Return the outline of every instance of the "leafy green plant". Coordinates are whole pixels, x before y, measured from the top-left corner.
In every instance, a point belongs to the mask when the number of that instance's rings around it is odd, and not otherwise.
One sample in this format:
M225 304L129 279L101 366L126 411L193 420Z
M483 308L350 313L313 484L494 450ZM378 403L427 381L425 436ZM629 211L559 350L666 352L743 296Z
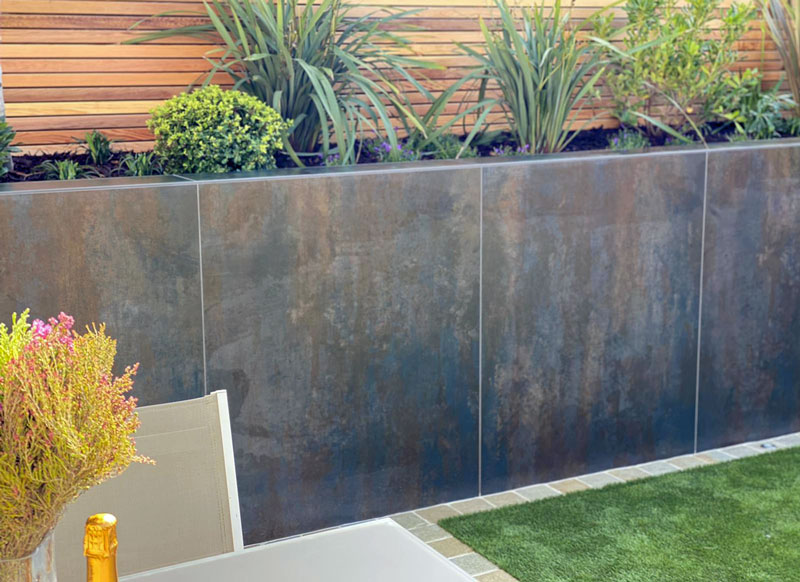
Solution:
M800 117L800 0L759 0L761 11L771 36L780 54L789 87L795 104L793 112L795 117Z
M27 323L28 310L19 317L13 316L10 330L0 323L0 509L0 580L17 580L7 569L13 565L2 560L22 558L31 553L58 521L66 505L86 490L124 471L131 462L152 462L136 454L133 435L139 425L135 399L125 396L131 389L138 364L127 368L119 378L112 375L117 343L105 335L105 326L93 327L81 335L73 331L74 319L63 313L45 322L38 320Z
M143 152L139 153L130 153L125 155L120 162L120 166L125 176L141 177L162 173L162 166L155 152Z
M276 111L255 97L239 91L223 91L219 86L210 85L190 93L183 93L168 100L153 111L148 126L155 135L154 152L163 160L166 172L183 173L219 173L275 167L274 153L281 149L291 121L284 121Z
M668 133L677 138L690 131L700 133L699 129L713 114L707 104L719 89L729 68L737 59L736 43L747 29L755 14L752 5L735 3L725 10L721 9L721 0L628 0L624 7L628 24L618 30L612 27L610 15L595 21L596 40L605 50L611 64L604 78L614 100L614 113L624 125L636 126L642 123L648 136L655 137ZM608 41L621 37L621 49Z
M533 8L513 9L507 0L494 0L500 19L500 32L492 32L482 19L480 24L485 42L484 50L462 45L464 51L478 60L483 71L480 83L479 100L484 100L490 87L497 87L502 95L497 102L501 107L518 144L529 144L534 153L562 151L577 134L568 129L584 128L592 119L574 128L586 99L592 96L596 83L603 71L598 46L582 39L579 31L582 25L573 28L570 23L570 14L562 12L560 0L548 9L543 1Z
M113 155L111 147L111 140L101 132L94 130L85 135L84 140L85 144L84 146L88 152L93 164L97 166L102 166L109 162Z
M408 65L434 67L429 63L410 59L401 53L408 43L399 35L400 19L414 12L352 16L352 5L340 0L322 0L318 3L302 3L298 0L208 0L203 2L209 23L150 33L129 42L143 42L174 36L196 36L221 40L224 46L207 56L213 66L205 82L209 83L216 73L223 71L235 81L234 87L257 97L285 118L294 120L288 138L288 154L300 165L304 158L335 160L341 164L356 163L361 152L360 144L367 132L382 134L393 147L399 144L392 120L393 111L423 131L396 81L401 80L420 86L404 68Z
M422 152L424 156L439 160L478 158L478 152L476 148L465 144L456 136L452 134L445 134L438 139L429 143L426 150Z
M735 130L736 139L769 139L791 131L783 113L795 109L795 102L787 95L779 95L779 84L767 91L762 91L762 77L756 70L748 69L740 74L727 77L724 91L722 91L715 107L715 112Z
M608 139L609 149L616 151L627 151L648 148L651 144L649 139L639 131L631 129L623 128Z
M16 133L10 125L4 121L0 121L0 177L5 176L11 168L12 157L12 153L18 151L18 149L10 145L15 140Z
M67 159L65 160L48 160L40 164L33 169L34 173L44 175L45 179L52 180L73 180L95 174L90 168L81 165L73 160Z

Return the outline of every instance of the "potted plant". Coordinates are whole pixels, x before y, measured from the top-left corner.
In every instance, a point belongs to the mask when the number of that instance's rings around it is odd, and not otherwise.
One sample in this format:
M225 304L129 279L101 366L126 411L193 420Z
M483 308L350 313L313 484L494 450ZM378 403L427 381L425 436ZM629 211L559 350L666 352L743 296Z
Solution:
M114 377L112 370L116 353L116 341L106 336L104 326L87 328L83 335L72 330L74 319L63 313L47 322L35 320L29 325L27 309L19 318L14 314L10 330L0 323L0 582L55 582L52 532L66 506L85 490L123 472L132 461L147 462L146 458L137 455L133 435L139 424L136 412L136 399L125 395L131 389L138 364L127 368L121 376Z

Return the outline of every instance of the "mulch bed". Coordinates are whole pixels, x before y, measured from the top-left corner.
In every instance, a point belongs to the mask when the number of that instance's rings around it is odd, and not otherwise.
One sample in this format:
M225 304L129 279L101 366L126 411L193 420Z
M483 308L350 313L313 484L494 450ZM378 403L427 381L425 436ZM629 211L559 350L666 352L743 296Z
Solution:
M91 160L88 153L63 153L24 155L14 156L14 169L0 181L12 182L31 181L39 181L48 179L46 175L35 168L49 159L54 161L71 159L83 166L89 166L96 171L99 177L118 177L126 175L120 165L121 161L129 152L116 152L107 164L98 167L91 164ZM608 148L609 139L617 133L618 129L592 129L583 131L565 148L566 152L601 150ZM491 156L494 148L507 145L514 148L515 144L510 134L502 134L493 144L478 147L479 152L482 157ZM294 167L294 163L288 156L280 154L275 158L279 168ZM708 143L727 141L727 133L719 133L706 137ZM374 163L378 160L366 153L363 157L362 163ZM663 139L651 145L656 146L665 145Z

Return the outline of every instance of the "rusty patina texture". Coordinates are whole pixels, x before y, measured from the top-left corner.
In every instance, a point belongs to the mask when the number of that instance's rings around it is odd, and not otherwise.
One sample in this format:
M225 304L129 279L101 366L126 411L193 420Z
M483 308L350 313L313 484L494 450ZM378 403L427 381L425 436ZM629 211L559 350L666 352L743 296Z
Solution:
M121 189L61 190L56 182L47 191L0 195L0 315L7 322L12 312L30 307L33 317L45 318L64 311L74 316L79 327L94 322L106 322L109 335L118 339L118 367L141 362L133 394L145 405L203 396L202 343L196 185L178 185Z
M480 169L470 169L206 184L200 186L209 388L229 390L245 541L255 542L477 494L479 213Z
M711 153L709 158L708 201L706 236L698 438L700 448L711 448L800 430L800 144L780 147L736 149Z
M575 159L486 169L484 178L483 371L483 488L490 492L691 451L693 438L704 153L688 153L681 155L616 157L608 159Z

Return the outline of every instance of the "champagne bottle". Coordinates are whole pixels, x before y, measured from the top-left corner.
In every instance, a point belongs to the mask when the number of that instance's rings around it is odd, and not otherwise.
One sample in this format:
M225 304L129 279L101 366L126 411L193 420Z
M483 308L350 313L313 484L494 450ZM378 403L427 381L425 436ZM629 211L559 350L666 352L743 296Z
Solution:
M87 582L118 582L116 563L117 538L116 531L117 520L112 514L97 514L88 518L85 526L84 553L87 559Z

